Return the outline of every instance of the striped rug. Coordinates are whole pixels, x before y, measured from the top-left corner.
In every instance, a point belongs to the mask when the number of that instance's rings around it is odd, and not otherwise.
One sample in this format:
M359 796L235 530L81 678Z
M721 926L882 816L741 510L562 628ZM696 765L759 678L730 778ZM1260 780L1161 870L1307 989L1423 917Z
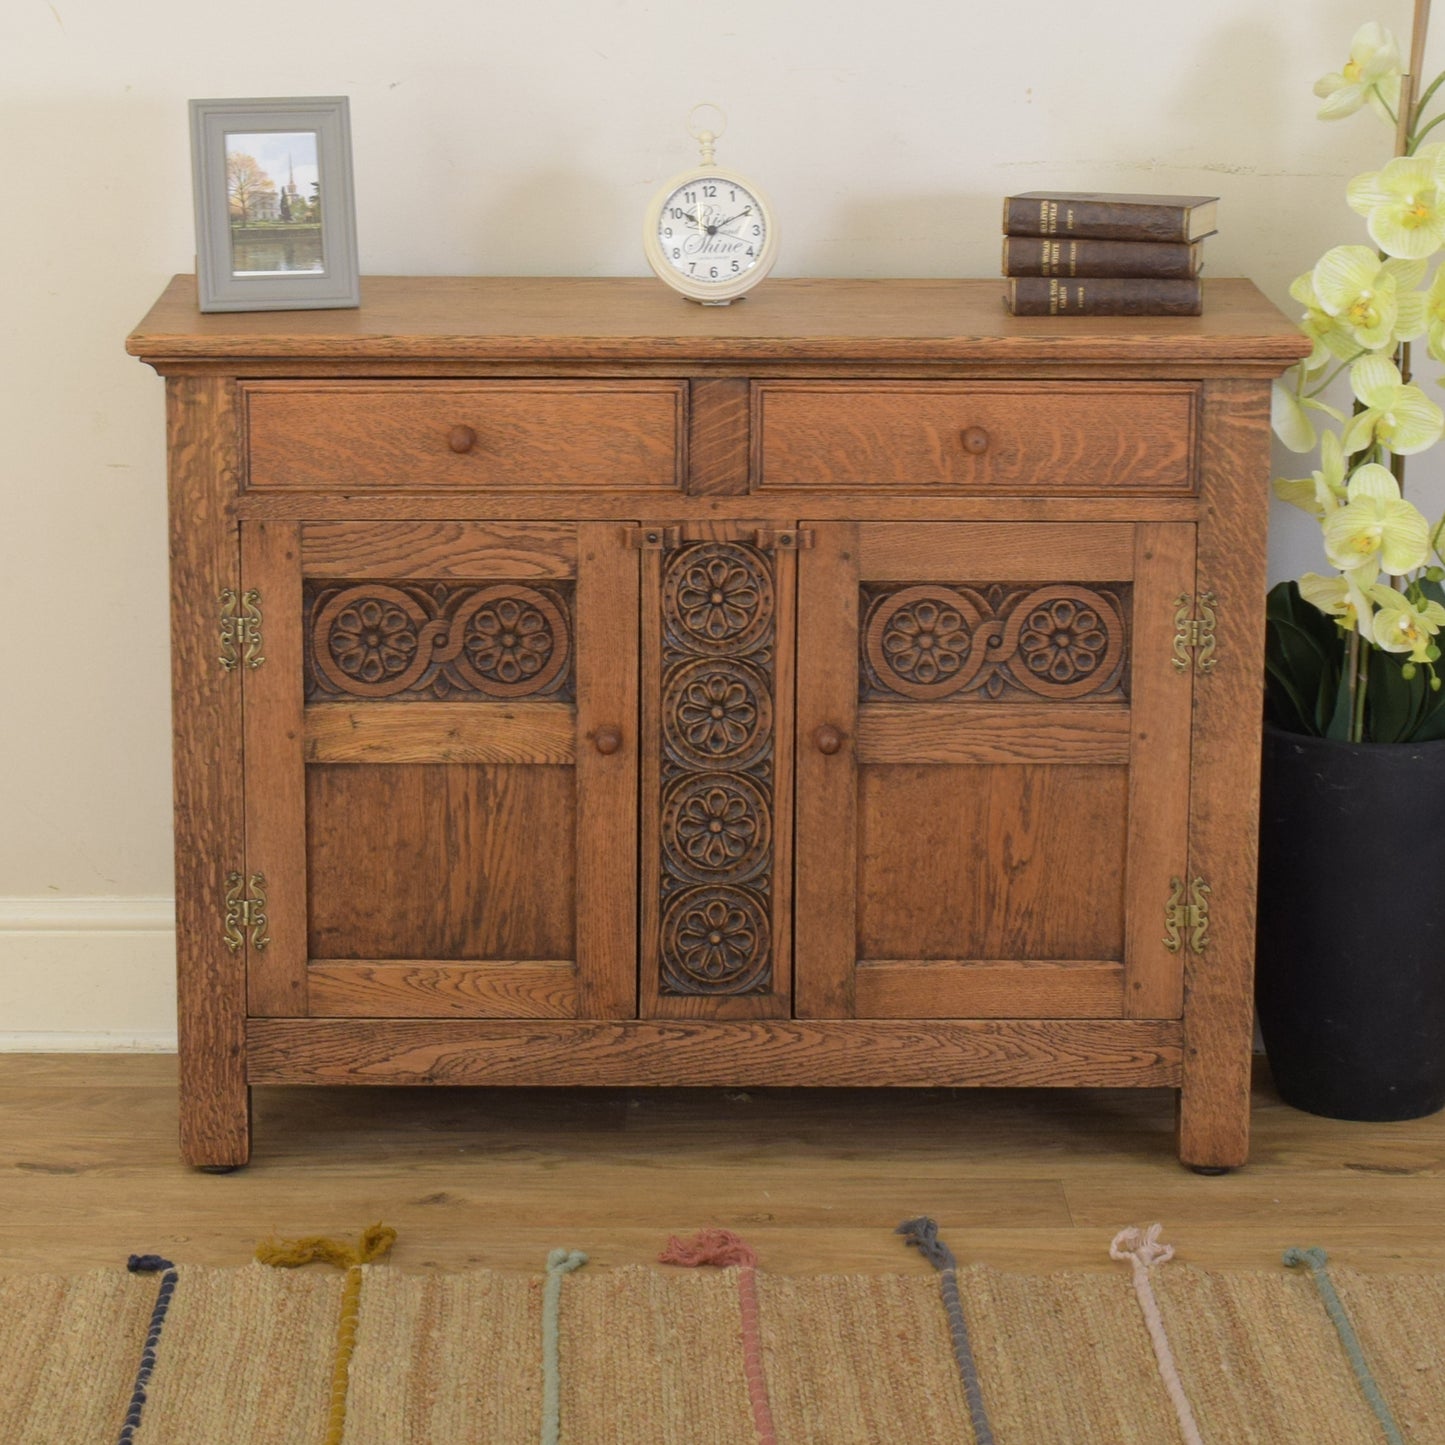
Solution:
M787 1276L724 1230L658 1243L670 1264L596 1271L581 1251L559 1248L532 1273L412 1274L381 1261L391 1231L369 1231L355 1245L316 1240L270 1253L272 1264L320 1260L305 1268L213 1269L142 1256L133 1267L76 1275L0 1279L0 1440L7 1445L132 1442L136 1445L532 1445L802 1445L1195 1445L1372 1445L1445 1443L1445 1276L1358 1273L1330 1265L1319 1250L1296 1251L1272 1273L1224 1273L1172 1262L1157 1229L1124 1231L1113 1242L1113 1272L1028 1275L960 1265L930 1219L903 1224L896 1276ZM933 1266L918 1270L910 1245Z

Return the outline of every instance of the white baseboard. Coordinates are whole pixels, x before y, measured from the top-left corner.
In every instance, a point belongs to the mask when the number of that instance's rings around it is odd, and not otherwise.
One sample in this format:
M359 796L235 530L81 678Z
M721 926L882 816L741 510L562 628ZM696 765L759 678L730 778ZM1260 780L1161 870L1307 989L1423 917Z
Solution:
M0 1051L171 1051L176 1048L174 906L170 898L0 897Z

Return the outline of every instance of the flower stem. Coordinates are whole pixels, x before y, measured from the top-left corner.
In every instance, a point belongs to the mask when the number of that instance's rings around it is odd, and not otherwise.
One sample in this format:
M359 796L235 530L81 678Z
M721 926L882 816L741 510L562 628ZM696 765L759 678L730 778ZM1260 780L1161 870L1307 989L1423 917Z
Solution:
M1362 640L1357 626L1356 630L1350 632L1347 654L1348 680L1348 691L1350 702L1351 718L1349 732L1349 741L1358 742L1363 739L1358 735L1362 730L1362 710L1360 680L1360 659Z

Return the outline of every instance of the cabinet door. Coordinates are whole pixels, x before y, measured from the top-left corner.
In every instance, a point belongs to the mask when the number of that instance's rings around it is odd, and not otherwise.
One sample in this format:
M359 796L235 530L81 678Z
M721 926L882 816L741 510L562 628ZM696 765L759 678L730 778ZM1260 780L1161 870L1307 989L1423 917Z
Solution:
M1194 530L1183 524L819 523L800 565L797 792L796 1001L800 1017L1177 1017L1182 1010L1182 967L1165 934L1173 880L1186 876L1191 673L1173 664L1179 594L1193 591Z
M266 522L242 524L243 599L261 612L259 658L243 663L246 802L245 895L253 900L232 932L246 936L249 1010L256 1016L622 1017L636 1014L637 561L622 524Z

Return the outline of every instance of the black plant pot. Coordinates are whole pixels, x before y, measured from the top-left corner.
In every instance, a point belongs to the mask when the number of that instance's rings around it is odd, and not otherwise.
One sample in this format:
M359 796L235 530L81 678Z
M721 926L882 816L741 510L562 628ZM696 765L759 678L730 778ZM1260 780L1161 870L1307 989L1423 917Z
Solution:
M1263 757L1256 993L1261 1029L1275 1085L1286 1102L1309 1113L1346 1120L1387 1121L1424 1117L1445 1107L1445 741L1416 744L1349 744L1289 733L1266 725Z

